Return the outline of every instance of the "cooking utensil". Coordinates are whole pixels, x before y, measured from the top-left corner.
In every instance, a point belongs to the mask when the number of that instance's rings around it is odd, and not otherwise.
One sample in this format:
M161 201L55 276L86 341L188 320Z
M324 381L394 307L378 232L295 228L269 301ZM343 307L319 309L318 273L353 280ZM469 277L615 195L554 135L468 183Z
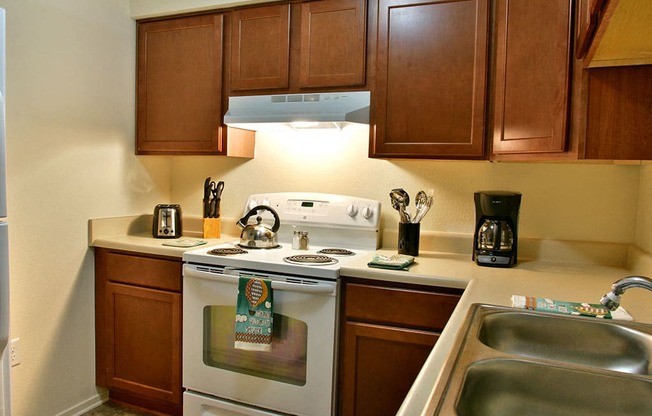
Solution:
M412 223L420 223L427 213L432 206L434 190L430 188L427 193L421 190L417 193L415 201L416 212L414 217L412 219Z
M240 245L245 247L254 248L263 248L265 249L278 247L278 239L277 232L280 226L280 220L278 215L275 210L268 206L264 205L260 205L253 208L242 218L236 223L242 230L240 238ZM263 210L269 211L274 216L275 222L271 228L262 223L262 218L259 214L256 218L257 224L248 224L250 217Z
M404 189L400 188L394 188L390 193L390 197L392 201L392 206L399 211L400 218L400 222L407 223L411 222L411 218L408 207L410 199L408 193Z

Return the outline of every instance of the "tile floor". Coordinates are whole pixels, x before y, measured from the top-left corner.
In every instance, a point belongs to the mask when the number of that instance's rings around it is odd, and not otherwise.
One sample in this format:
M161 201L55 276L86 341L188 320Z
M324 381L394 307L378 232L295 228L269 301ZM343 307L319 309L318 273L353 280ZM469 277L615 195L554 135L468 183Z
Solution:
M156 414L128 407L112 401L109 401L79 416L156 416Z

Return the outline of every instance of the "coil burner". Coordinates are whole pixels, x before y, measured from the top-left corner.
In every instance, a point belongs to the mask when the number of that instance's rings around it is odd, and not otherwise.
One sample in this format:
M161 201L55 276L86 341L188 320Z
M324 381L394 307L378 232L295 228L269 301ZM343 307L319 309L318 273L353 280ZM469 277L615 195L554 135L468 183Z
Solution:
M338 256L351 256L356 254L352 251L347 249L339 248L325 248L320 250L316 253L320 254Z
M240 248L216 248L206 252L209 254L219 256L227 256L240 254L244 254L248 253L247 251Z
M309 254L303 254L299 255L295 255L283 258L283 260L288 263L292 264L305 265L311 265L322 266L335 264L339 261L331 257L325 255Z

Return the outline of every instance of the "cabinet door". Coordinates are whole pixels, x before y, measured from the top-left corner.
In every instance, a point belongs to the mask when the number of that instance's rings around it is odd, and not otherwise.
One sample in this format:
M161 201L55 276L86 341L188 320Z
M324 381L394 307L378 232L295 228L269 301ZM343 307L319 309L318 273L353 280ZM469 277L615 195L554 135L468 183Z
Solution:
M652 64L626 67L601 68L589 69L589 91L585 155L585 159L630 160L652 160Z
M370 157L452 157L481 158L484 154L484 128L486 87L488 0L380 0L378 17L377 40L376 90L372 96L375 110L372 114Z
M301 3L300 64L299 81L300 87L318 87L363 85L365 81L366 10L366 0L326 0Z
M222 15L208 15L143 23L138 25L138 64L137 111L137 154L165 154L220 153L220 128L222 116L221 100L222 94L222 34L223 20Z
M575 57L578 59L585 57L596 33L603 7L609 0L577 0L577 7L576 32Z
M105 315L106 332L107 386L163 402L180 405L182 392L181 383L181 298L180 294L108 282L106 286Z
M339 415L344 416L370 416L395 415L438 338L438 334L425 331L353 322L347 322L344 329L344 347L341 352L340 372Z
M569 112L570 37L571 19L570 7L572 0L499 0L497 4L496 69L493 154L562 152L566 149L567 135L567 123Z
M290 4L280 4L278 5L236 10L232 12L230 90L237 91L260 89L274 89L287 88L289 84L289 28Z

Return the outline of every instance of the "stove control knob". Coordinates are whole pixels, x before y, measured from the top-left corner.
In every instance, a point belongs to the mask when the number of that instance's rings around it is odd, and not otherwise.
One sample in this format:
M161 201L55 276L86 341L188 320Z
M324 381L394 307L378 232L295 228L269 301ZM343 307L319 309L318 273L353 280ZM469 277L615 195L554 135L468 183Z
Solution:
M366 207L362 209L361 213L363 217L364 218L368 220L372 218L374 216L374 212L372 208L370 206L366 206Z
M346 211L347 215L351 217L352 218L356 217L358 213L358 208L355 204L351 204L347 206Z
M248 205L247 207L247 211L250 211L255 207L259 205L256 200L252 199L253 200L250 200Z

